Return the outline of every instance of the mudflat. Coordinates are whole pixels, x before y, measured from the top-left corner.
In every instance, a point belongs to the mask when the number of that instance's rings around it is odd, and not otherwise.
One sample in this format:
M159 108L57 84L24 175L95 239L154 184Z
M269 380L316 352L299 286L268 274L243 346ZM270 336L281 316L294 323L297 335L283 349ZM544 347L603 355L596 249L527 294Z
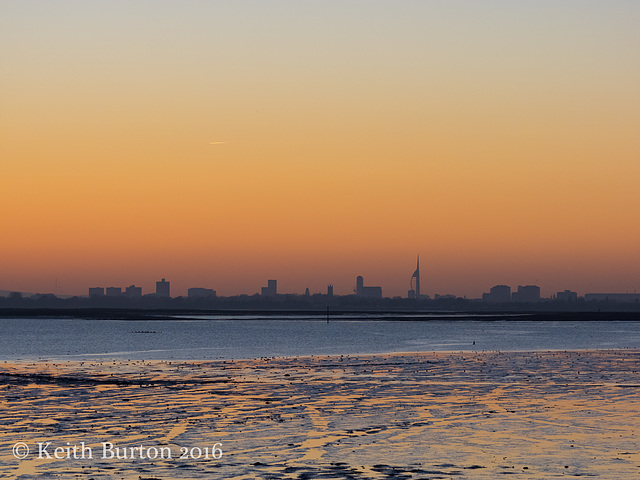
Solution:
M640 477L640 352L633 350L559 352L462 352L314 357L297 357L197 362L131 361L0 363L0 475L7 478L166 479L222 478L227 479L493 479L512 474L520 478L593 477L612 480Z

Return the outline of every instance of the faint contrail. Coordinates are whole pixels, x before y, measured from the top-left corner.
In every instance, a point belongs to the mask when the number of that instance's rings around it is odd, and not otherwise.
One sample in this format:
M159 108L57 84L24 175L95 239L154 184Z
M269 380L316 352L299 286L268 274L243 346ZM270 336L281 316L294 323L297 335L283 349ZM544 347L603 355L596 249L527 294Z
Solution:
M213 142L209 142L210 145L225 144L228 142L222 141L215 141Z

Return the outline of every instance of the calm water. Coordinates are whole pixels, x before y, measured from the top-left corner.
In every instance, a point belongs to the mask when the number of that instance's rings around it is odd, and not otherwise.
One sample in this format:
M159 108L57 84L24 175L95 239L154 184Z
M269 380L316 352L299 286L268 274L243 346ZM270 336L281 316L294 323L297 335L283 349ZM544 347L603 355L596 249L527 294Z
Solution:
M268 318L205 317L201 320L131 321L46 318L42 319L0 319L0 360L63 359L67 360L108 359L162 359L191 360L249 358L268 356L321 355L430 351L515 350L519 351L630 348L640 348L640 322L613 321L607 322L558 322L509 320L487 321L479 317L467 317L456 315L454 320L407 321L389 320L362 320L362 315L328 322L321 316L273 317Z

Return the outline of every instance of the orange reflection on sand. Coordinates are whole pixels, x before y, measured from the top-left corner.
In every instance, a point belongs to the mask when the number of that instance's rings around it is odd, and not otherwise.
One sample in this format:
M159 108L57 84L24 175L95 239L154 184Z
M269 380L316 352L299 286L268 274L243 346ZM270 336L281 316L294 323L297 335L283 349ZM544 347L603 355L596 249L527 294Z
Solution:
M8 476L73 475L131 479L140 477L175 478L291 478L327 476L334 478L428 478L432 476L491 479L504 473L526 473L527 479L569 475L598 475L604 478L636 478L640 468L637 436L640 385L638 351L615 351L524 353L448 353L271 359L185 363L165 362L132 362L3 364L1 371L0 472ZM220 441L224 454L221 459L126 459L16 460L11 454L11 445L21 441L28 443L77 444L82 442L98 451L103 441L120 446L166 446L177 452L180 447L210 447Z

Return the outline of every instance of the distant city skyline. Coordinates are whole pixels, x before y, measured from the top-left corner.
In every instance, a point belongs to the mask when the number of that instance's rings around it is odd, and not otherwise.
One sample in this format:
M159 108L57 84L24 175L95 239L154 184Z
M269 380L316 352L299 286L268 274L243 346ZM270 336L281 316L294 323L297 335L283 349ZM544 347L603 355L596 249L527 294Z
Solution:
M542 297L569 289L582 293L640 291L640 229L638 225L640 162L640 63L638 59L640 2L612 0L606 2L530 0L443 1L239 2L230 0L165 2L106 0L0 1L0 161L0 289L84 296L89 286L138 286L149 293L163 276L171 282L171 296L186 296L190 287L213 288L222 296L260 292L269 279L277 279L278 292L322 292L331 283L337 296L353 292L358 274L367 286L380 286L384 296L406 296L417 255L420 251L421 294L478 298L494 285L540 285Z
M277 292L277 279L270 279L259 293L244 293L228 296L218 296L214 289L202 287L190 287L186 296L170 296L170 282L163 279L157 282L155 292L143 292L141 287L131 285L124 290L120 287L89 287L88 295L60 296L50 292L37 293L0 290L0 298L6 298L10 305L17 306L16 302L27 300L38 302L43 299L88 299L89 303L81 304L85 307L116 308L123 307L154 308L171 306L165 302L186 298L195 307L213 308L217 303L218 297L227 306L226 299L259 298L278 302L266 305L272 306L295 297L308 299L306 305L332 305L336 301L344 306L341 298L353 297L357 302L349 306L361 304L368 307L386 305L390 308L398 307L409 308L428 308L431 301L464 301L464 304L457 304L456 308L464 308L465 305L476 309L481 303L491 308L512 308L519 304L535 308L534 304L544 305L550 302L562 310L573 306L578 310L586 308L592 303L597 309L601 303L625 305L636 307L640 304L640 292L605 292L580 294L568 289L554 293L548 297L541 296L539 285L520 285L512 292L509 285L495 285L480 298L469 298L450 294L416 295L416 290L409 290L406 297L383 295L381 286L365 286L363 277L359 275L356 279L356 287L353 292L342 295L334 295L333 285L329 283L325 292L312 292L306 287L304 294L289 292ZM259 307L254 303L243 303L236 300L235 307L246 306L252 308ZM404 303L387 304L386 301L403 301ZM31 302L31 306L39 306Z
M109 282L99 280L89 283L74 281L71 288L67 282L60 281L36 281L23 283L24 287L6 278L0 278L0 290L36 293L49 293L67 296L88 296L88 289L100 285L103 290L112 287L119 288L122 294L126 294L126 289L132 286L142 289L143 294L155 293L157 280L149 277L132 283L129 276ZM189 288L205 288L215 290L218 295L229 296L246 294L251 295L260 294L269 279L257 279L254 285L246 288L229 288L224 279L207 281L192 281L187 278L182 277L177 280L166 279L171 283L171 297L187 296ZM336 296L353 294L358 286L356 277L351 276L346 278L328 277L327 281L317 280L298 283L290 280L284 282L278 277L278 293L295 294L303 294L308 287L311 294L326 293L328 285L333 285ZM480 298L496 285L507 285L515 290L520 285L533 284L522 280L488 282L471 289L456 288L455 282L451 288L439 287L436 279L423 279L422 294L432 298L436 295L453 295L457 297ZM550 286L538 281L542 297L548 297L564 290L576 291L581 296L591 293L640 293L640 288L630 285L625 288L609 288L603 283L589 282L588 289L577 287L573 284L556 282ZM412 275L405 275L404 285L392 285L383 278L363 275L364 279L379 278L370 282L381 287L383 297L408 297L407 288ZM584 285L585 281L578 284Z
M580 293L569 288L545 295L541 294L542 288L538 285L517 285L517 290L509 285L501 284L485 287L485 291L477 297L450 293L436 293L430 294L422 293L420 281L421 276L419 255L417 255L416 268L408 277L410 288L404 296L385 293L383 287L366 285L362 274L355 277L354 287L351 291L335 293L339 296L353 295L357 297L374 299L393 298L419 299L458 298L480 299L489 304L496 304L509 302L528 303L549 299L572 301L582 298L594 300L605 300L626 301L630 298L640 298L639 292L594 291ZM145 295L152 295L161 298L173 298L181 296L192 298L214 298L219 295L218 291L210 286L181 286L180 293L186 289L186 294L171 294L171 281L164 278L155 282L155 291L143 291L141 286L132 284L124 289L120 286L88 286L86 294L76 293L71 296L87 296L91 298L104 297L118 297L139 298ZM296 290L286 291L278 290L278 279L268 279L265 285L258 287L257 291L243 291L221 296L256 295L267 297L274 297L278 295L334 295L334 284L329 282L324 290L313 291L307 286L297 286ZM43 291L38 293L70 296L65 293Z

